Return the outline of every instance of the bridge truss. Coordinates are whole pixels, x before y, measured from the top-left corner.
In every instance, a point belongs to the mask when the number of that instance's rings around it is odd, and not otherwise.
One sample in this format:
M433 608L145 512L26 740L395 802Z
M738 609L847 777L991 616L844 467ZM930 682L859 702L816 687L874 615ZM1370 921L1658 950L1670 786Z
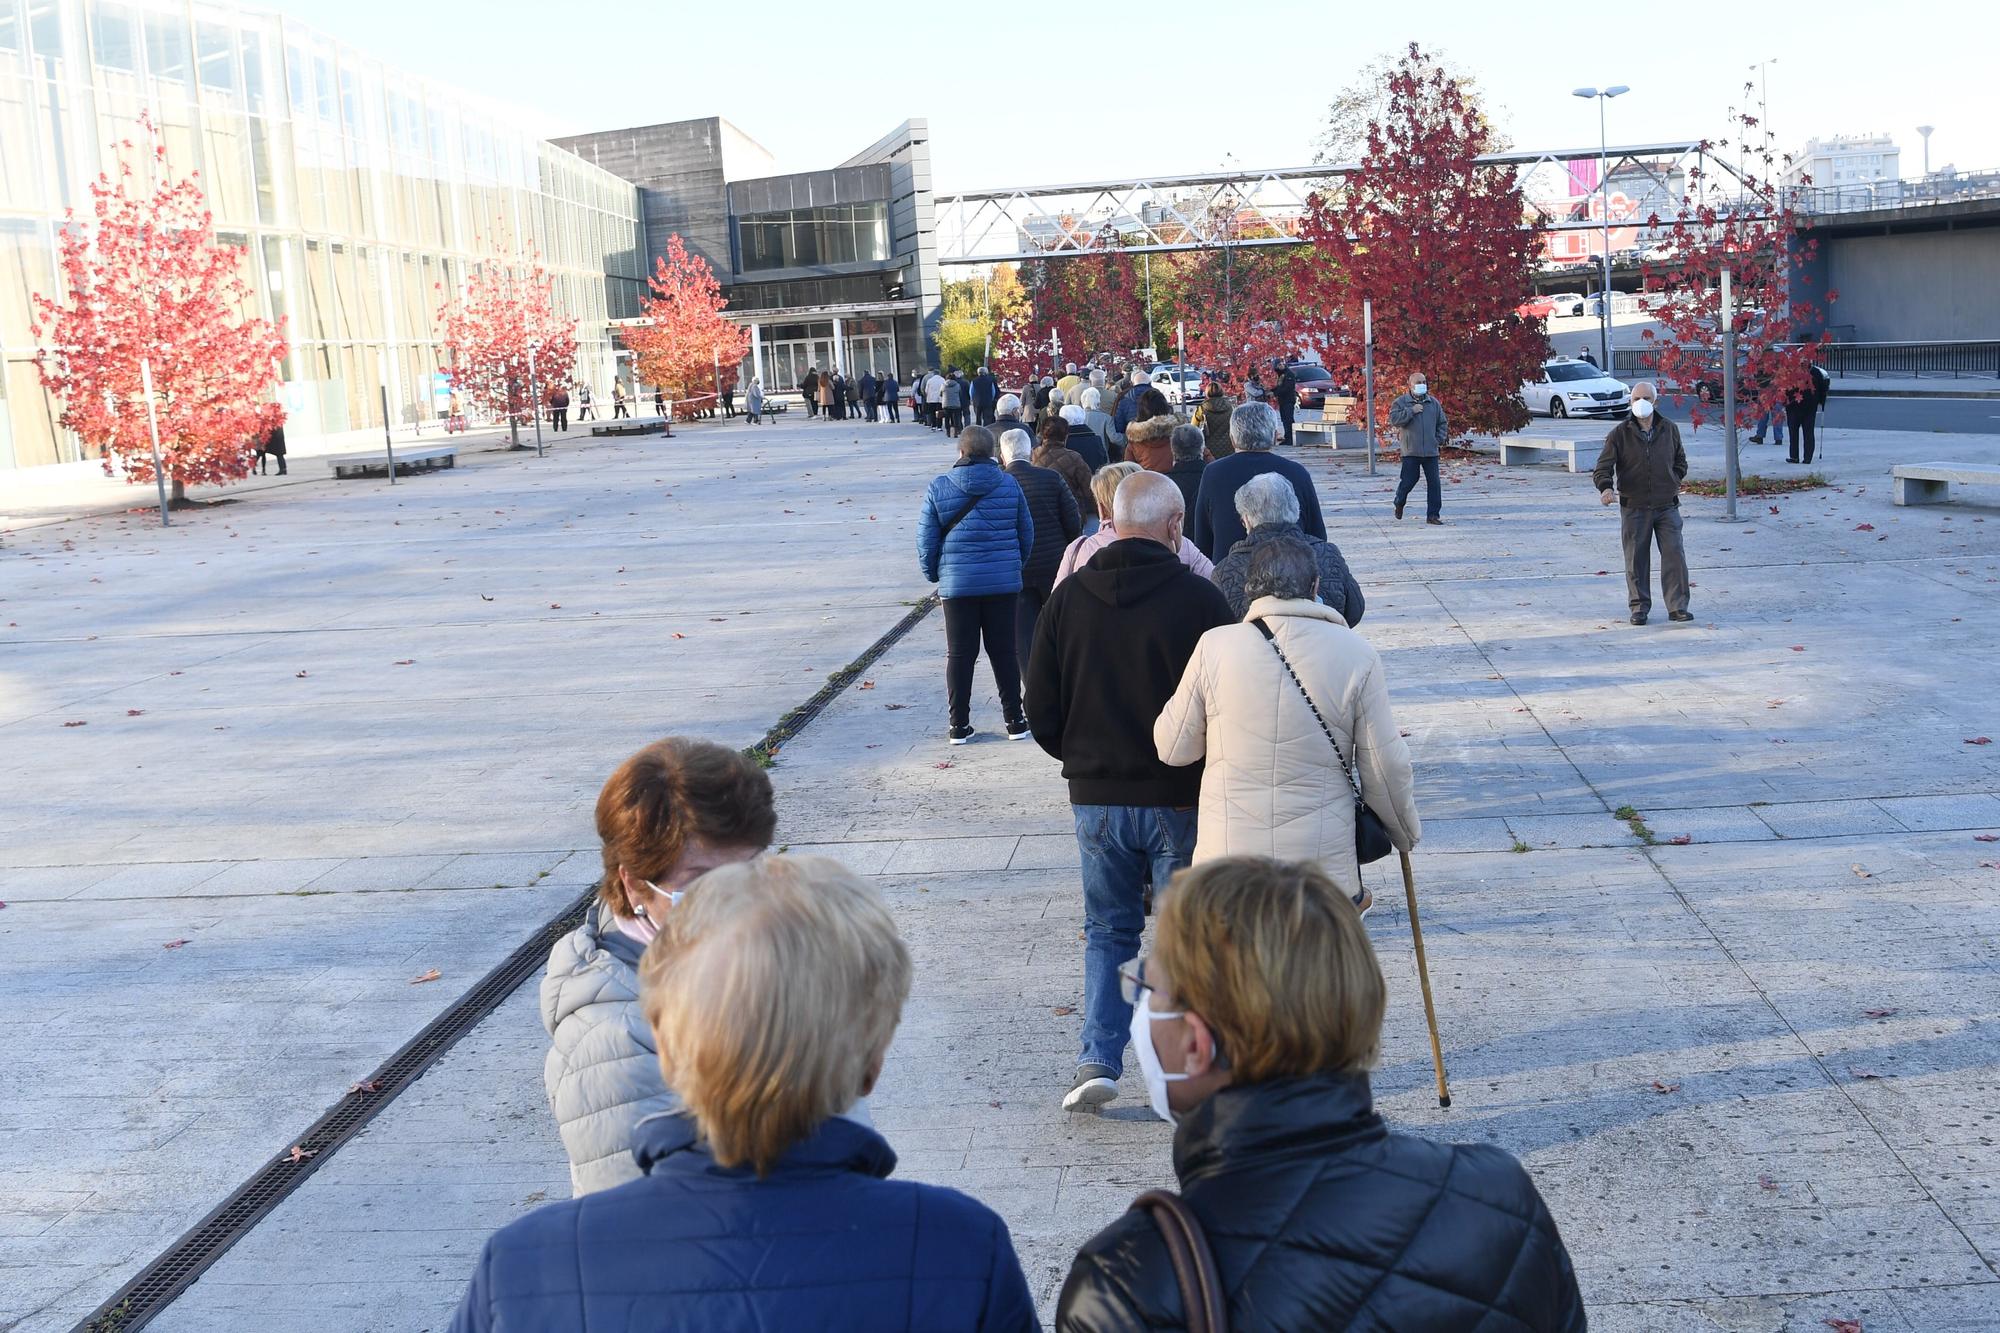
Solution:
M1219 172L939 194L933 203L940 265L971 265L1084 256L1115 250L1130 254L1168 253L1220 247L1299 244L1311 194L1338 192L1357 163ZM1613 227L1643 226L1649 214L1671 217L1679 210L1691 169L1699 165L1707 190L1723 191L1736 176L1729 164L1692 140L1613 146L1602 154L1613 191L1627 201L1613 210ZM1543 231L1596 230L1603 226L1596 183L1600 150L1575 149L1489 154L1478 161L1515 171L1529 209L1522 225Z

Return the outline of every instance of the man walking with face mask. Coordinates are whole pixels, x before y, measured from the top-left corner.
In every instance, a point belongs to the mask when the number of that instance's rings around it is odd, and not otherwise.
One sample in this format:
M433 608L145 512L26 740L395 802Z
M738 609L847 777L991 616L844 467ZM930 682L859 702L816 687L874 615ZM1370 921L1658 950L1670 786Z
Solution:
M1641 380L1631 389L1632 413L1609 433L1592 475L1603 505L1617 500L1621 507L1622 537L1632 625L1646 625L1651 605L1651 553L1656 542L1661 556L1661 585L1672 622L1692 621L1689 609L1689 579L1683 544L1679 494L1688 466L1677 424L1657 412L1655 384Z
M1442 497L1439 454L1450 431L1441 404L1429 396L1427 378L1423 371L1410 374L1408 392L1397 397L1391 405L1389 422L1400 429L1402 458L1400 479L1394 498L1394 517L1401 520L1406 502L1421 472L1427 483L1427 525L1442 525L1441 512Z

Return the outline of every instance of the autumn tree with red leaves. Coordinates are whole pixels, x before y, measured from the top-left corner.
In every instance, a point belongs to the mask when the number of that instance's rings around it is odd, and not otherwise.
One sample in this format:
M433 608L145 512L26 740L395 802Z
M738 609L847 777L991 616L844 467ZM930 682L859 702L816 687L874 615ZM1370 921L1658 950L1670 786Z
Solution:
M1123 356L1142 343L1146 327L1142 280L1130 254L1114 252L1040 261L1028 267L1024 277L1031 313L1025 327L1018 327L996 341L996 369L1010 382L1050 366L1072 361L1080 363L1100 354Z
M473 406L507 419L513 448L522 448L518 430L552 385L566 385L574 376L577 347L577 322L556 312L552 280L534 250L507 258L490 258L467 280L460 294L445 293L438 318L448 359L447 382Z
M669 236L666 254L658 258L641 311L649 323L627 327L623 332L641 378L662 388L677 405L715 391L718 368L724 386L733 386L739 365L749 349L750 334L721 315L727 303L715 274L703 258L688 252L679 234Z
M268 398L280 382L278 364L288 350L282 327L243 312L255 308L255 296L241 275L246 251L216 243L199 176L174 177L151 119L141 118L147 144L120 143L116 179L103 173L92 187L91 217L86 221L69 212L59 242L60 291L53 297L34 295L37 367L42 383L62 406L59 421L102 457L108 475L115 460L132 484L155 480L142 361L150 368L162 468L176 502L184 502L188 485L227 483L249 475L261 439L283 420L283 409Z
M1373 300L1377 378L1393 385L1421 367L1460 432L1518 430L1528 419L1518 394L1523 381L1536 377L1548 350L1544 321L1516 310L1530 296L1538 239L1524 223L1528 212L1511 168L1478 164L1477 157L1496 150L1493 132L1466 84L1413 43L1388 77L1386 112L1369 123L1360 167L1335 192L1312 195L1303 234L1315 249L1314 289L1301 292L1305 303L1340 315L1323 321L1330 329L1359 331L1362 299ZM1358 338L1331 339L1334 374L1355 383L1360 377ZM1385 424L1392 394L1378 395L1380 424Z
M1750 425L1784 405L1789 393L1810 391L1812 356L1831 338L1822 329L1822 310L1810 298L1810 262L1819 244L1794 206L1791 191L1773 181L1774 172L1790 158L1779 159L1771 136L1751 114L1736 116L1738 140L1748 155L1739 177L1711 183L1711 174L1697 165L1688 171L1686 193L1663 239L1650 248L1642 270L1643 287L1656 294L1651 312L1665 332L1643 331L1649 346L1645 359L1675 398L1695 396L1689 419L1698 430L1712 401L1718 417L1723 354L1719 288L1721 271L1730 270L1738 370L1736 405L1738 425ZM1664 221L1655 214L1647 224L1658 229ZM1726 139L1703 150L1729 147ZM1831 303L1838 295L1829 289L1824 299Z

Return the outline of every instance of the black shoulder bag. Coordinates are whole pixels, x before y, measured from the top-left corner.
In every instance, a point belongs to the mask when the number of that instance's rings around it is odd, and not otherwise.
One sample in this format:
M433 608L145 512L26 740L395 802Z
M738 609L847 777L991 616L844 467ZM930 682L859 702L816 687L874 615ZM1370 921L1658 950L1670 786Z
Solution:
M1251 622L1272 646L1285 670L1297 686L1333 748L1353 792L1354 804L1355 848L1358 863L1365 865L1383 859L1395 849L1384 823L1365 803L1356 773L1342 754L1332 731L1276 641L1272 630L1260 620Z

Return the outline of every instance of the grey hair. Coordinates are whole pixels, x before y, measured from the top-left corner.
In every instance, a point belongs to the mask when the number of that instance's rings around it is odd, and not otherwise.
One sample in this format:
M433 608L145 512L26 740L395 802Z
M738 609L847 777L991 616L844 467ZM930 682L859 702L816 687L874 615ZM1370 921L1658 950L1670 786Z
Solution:
M1066 397L1064 391L1059 388L1053 388L1050 393L1049 402L1052 407L1061 407L1066 401Z
M1090 382L1096 386L1101 386L1105 384L1107 376L1105 370L1101 367L1092 369L1090 377Z
M1301 600L1313 597L1318 572L1313 550L1302 540L1288 536L1256 545L1251 554L1244 586L1245 599L1252 602L1262 597Z
M960 457L971 459L991 459L995 456L996 443L992 432L983 426L974 425L963 428L958 438Z
M1200 458L1205 446L1205 438L1202 429L1186 423L1173 428L1170 437L1171 456L1175 462L1192 461Z
M1630 390L1630 397L1637 398L1641 389L1647 390L1648 396L1657 400L1658 394L1657 386L1651 380L1642 380L1635 383Z
M1080 426L1084 424L1085 418L1085 408L1071 404L1060 407L1060 415L1065 422L1073 426ZM1052 395L1052 406L1056 400Z
M1290 480L1278 473L1265 473L1252 478L1238 489L1234 499L1235 507L1247 529L1271 523L1298 523L1300 519L1300 502L1295 488Z
M1102 395L1098 388L1088 388L1080 396L1081 405L1086 412L1100 410L1102 400Z
M1161 531L1172 520L1185 515L1185 500L1178 485L1163 474L1140 471L1126 477L1118 486L1113 503L1113 527L1122 536L1143 533L1152 534Z
M1273 448L1278 437L1280 426L1279 414L1267 403L1253 401L1234 408L1230 418L1229 432L1231 441L1236 450L1249 452L1267 451Z
M1034 447L1034 441L1027 431L1019 428L1010 428L1001 435L999 443L1002 454L1007 463L1030 457Z
M1018 415L1022 405L1020 397L1016 394L1008 393L1000 397L996 403L996 415L1013 416Z

